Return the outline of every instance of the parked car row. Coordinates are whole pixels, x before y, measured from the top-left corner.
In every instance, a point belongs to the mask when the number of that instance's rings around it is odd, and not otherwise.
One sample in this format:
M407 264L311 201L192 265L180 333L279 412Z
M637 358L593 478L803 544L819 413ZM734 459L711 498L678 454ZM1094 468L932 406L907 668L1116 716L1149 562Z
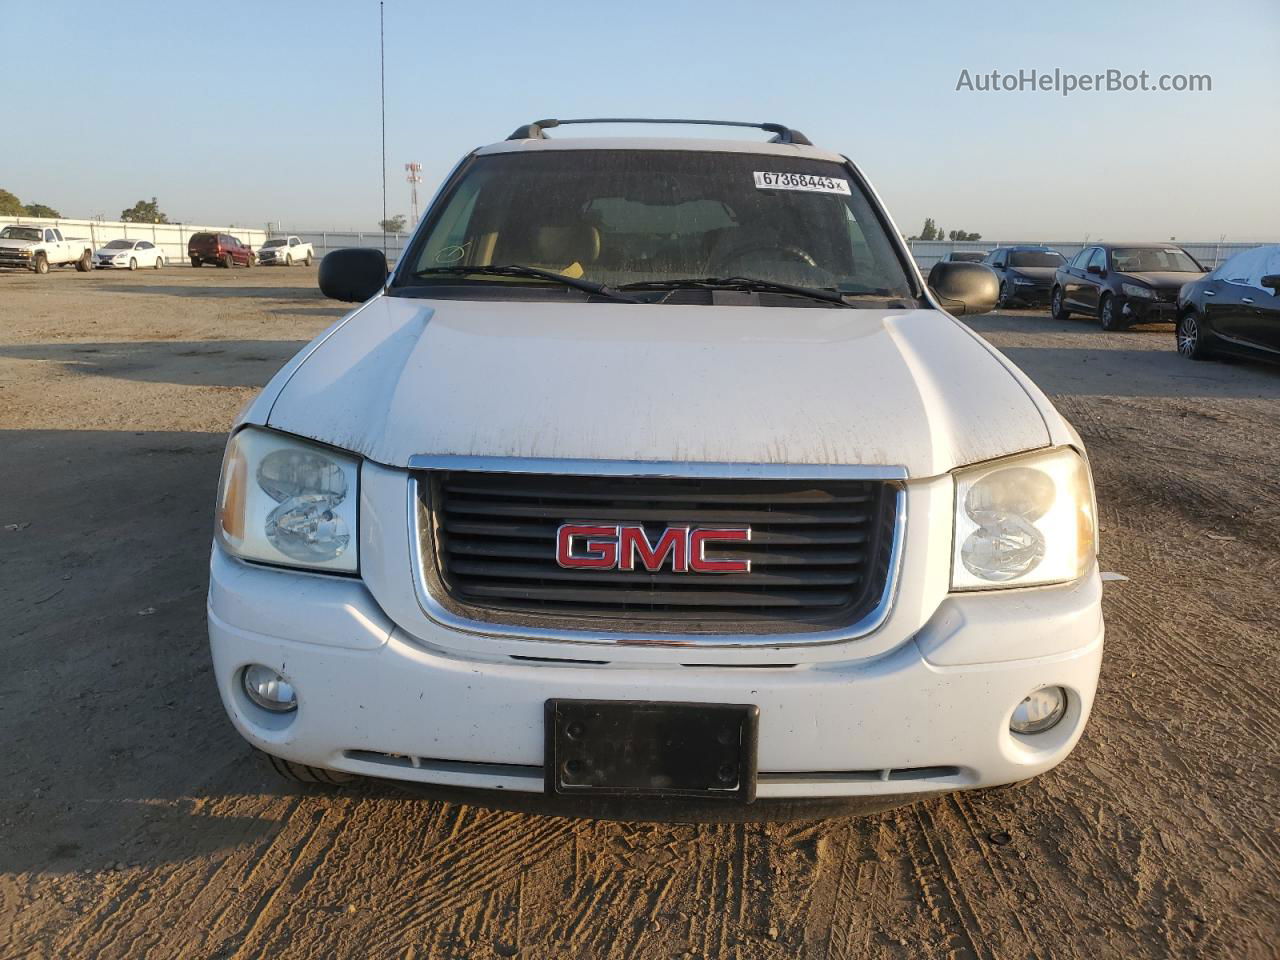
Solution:
M1174 243L1100 243L1087 245L1069 260L1051 248L1038 245L1001 246L989 251L952 251L941 262L982 262L996 274L1000 291L998 307L1049 304L1052 317L1063 321L1075 315L1094 317L1104 331L1117 331L1133 323L1167 322L1176 325L1176 347L1183 356L1201 361L1219 355L1249 356L1280 360L1280 245L1262 246L1236 254L1210 272L1186 249Z

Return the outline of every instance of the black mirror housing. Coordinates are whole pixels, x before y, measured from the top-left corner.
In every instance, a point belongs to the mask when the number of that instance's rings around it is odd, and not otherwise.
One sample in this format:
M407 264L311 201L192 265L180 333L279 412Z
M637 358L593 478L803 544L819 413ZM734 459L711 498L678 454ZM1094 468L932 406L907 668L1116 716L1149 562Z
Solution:
M1093 275L1099 275L1103 272L1101 266L1095 264L1091 264L1086 267L1086 273Z
M929 274L928 285L947 311L955 315L988 313L995 308L999 294L999 280L997 274L989 267L983 264L968 262L940 261L934 265Z
M1262 287L1271 289L1280 295L1280 274L1270 274L1262 277L1259 282Z
M318 273L318 284L321 291L328 298L349 302L364 302L378 293L385 285L389 271L387 261L382 251L370 248L346 248L328 253L320 262Z

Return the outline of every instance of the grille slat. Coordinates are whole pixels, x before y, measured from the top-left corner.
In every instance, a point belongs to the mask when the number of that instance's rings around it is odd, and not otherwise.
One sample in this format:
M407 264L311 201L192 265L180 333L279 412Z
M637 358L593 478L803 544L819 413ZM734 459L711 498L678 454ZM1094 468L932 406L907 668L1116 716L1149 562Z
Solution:
M491 500L475 501L460 498L449 503L451 514L479 515L494 517L553 519L562 522L577 520L608 521L660 521L666 524L694 522L704 525L718 523L750 524L756 522L822 524L849 524L847 517L840 511L808 511L757 509L725 509L682 506L639 506L591 503L587 504L547 503L504 503Z
M793 607L802 605L835 606L847 602L847 596L841 591L816 591L800 594L781 591L769 592L718 590L643 590L643 597L637 598L637 588L626 589L610 587L593 589L588 597L584 597L584 591L546 586L532 586L524 584L495 584L483 583L469 587L476 595L505 598L518 597L578 603L607 603L634 605L638 599L646 599L651 603L693 606L744 607L768 606Z
M722 632L730 622L754 633L789 632L854 623L875 607L884 591L892 544L896 487L880 481L719 479L604 477L432 471L422 475L424 569L433 593L455 612L480 621L616 631ZM748 542L709 544L708 559L750 559L752 568L746 573L676 573L669 561L657 571L562 568L556 561L556 532L562 523L642 524L652 544L667 526L751 528Z
M675 584L703 593L705 587L689 574L668 572L549 569L542 564L494 563L462 559L450 560L450 570L465 588L468 577L525 580L539 580L581 582L597 581L614 586L627 585L629 590L646 589L649 584ZM802 589L818 586L847 585L851 578L850 571L844 568L828 569L808 569L793 573L767 573L758 571L754 565L750 572L741 574L725 573L710 575L717 586L740 586L768 588L791 587Z
M723 544L718 551L722 556L751 560L753 566L832 566L859 563L865 560L865 550L831 550L824 544L805 551L795 547L778 550L755 549L760 544L756 540L745 550L744 545ZM514 542L475 538L462 539L446 538L442 541L444 551L451 555L462 557L484 557L545 560L547 551L544 543L520 541Z

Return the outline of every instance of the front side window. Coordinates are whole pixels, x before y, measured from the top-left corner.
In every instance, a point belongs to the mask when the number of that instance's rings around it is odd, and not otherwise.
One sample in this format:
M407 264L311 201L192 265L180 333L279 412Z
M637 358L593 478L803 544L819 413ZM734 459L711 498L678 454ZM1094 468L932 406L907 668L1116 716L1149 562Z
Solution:
M1102 248L1094 248L1093 252L1088 262L1089 267L1097 267L1102 270L1106 270L1106 251Z
M441 283L539 283L528 279L465 274L465 267L525 266L614 287L702 278L745 278L870 297L911 299L913 288L868 197L843 165L825 160L765 155L656 150L563 150L536 153L498 154L475 158L431 212L409 251L394 286L405 289Z

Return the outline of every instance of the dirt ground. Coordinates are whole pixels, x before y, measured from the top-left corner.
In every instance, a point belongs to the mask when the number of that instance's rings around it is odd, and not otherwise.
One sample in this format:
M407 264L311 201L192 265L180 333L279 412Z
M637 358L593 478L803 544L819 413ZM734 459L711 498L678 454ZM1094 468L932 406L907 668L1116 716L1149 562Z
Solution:
M1167 326L1103 336L1095 325L1022 310L975 319L972 324L1040 382L1082 433L1093 458L1101 510L1103 568L1130 578L1106 586L1107 652L1095 713L1079 747L1063 766L1017 789L953 795L871 817L779 825L659 825L546 818L365 791L337 795L290 787L257 764L224 717L212 680L203 618L212 501L225 430L237 409L303 343L344 311L317 294L314 269L194 270L183 266L151 274L0 274L0 874L0 957L456 958L1245 957L1280 957L1280 771L1277 651L1280 633L1280 367L1190 363L1177 356Z

